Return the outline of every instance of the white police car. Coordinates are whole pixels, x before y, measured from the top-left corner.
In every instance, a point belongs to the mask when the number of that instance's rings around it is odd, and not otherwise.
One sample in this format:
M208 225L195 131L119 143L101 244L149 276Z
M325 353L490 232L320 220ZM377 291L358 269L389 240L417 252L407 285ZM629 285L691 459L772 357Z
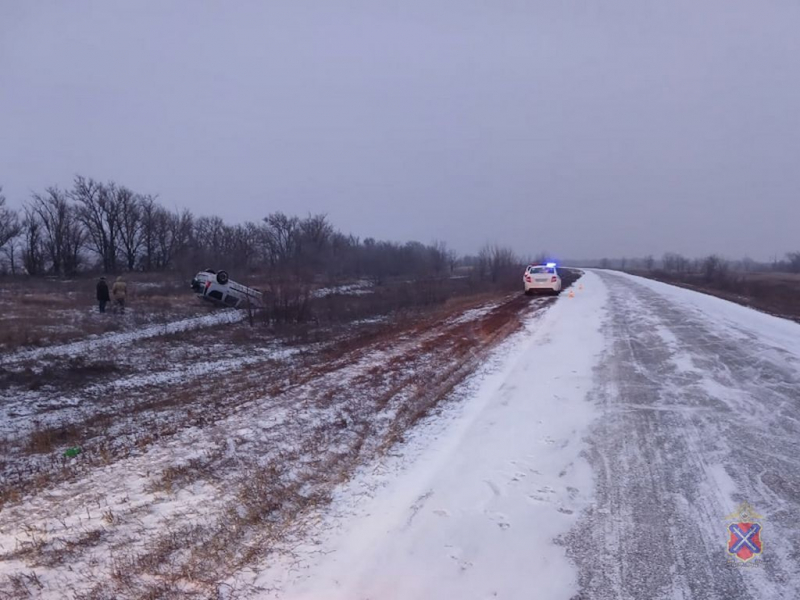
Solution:
M544 265L531 265L527 267L523 276L524 290L526 295L530 295L536 292L542 291L557 294L562 290L562 281L555 263L548 263Z
M237 308L261 308L263 304L263 294L258 290L235 282L230 280L227 272L223 270L219 271L208 269L196 274L191 283L191 287L197 296L218 305Z

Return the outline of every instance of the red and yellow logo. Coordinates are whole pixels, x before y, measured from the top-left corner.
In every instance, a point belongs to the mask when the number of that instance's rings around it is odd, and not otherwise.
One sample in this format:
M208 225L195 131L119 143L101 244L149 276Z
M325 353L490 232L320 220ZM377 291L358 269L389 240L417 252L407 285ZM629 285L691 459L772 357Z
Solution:
M728 537L727 550L729 555L743 562L749 561L763 552L763 517L757 514L751 505L745 502L738 507L737 511L727 517L728 524L727 531Z

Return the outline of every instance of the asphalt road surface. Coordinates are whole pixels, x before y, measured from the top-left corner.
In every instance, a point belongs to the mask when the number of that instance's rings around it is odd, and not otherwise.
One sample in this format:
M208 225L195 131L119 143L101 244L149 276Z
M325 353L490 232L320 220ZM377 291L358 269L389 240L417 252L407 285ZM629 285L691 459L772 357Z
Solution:
M611 272L596 272L608 290L607 315L602 329L608 345L595 369L596 383L589 397L601 411L588 430L586 455L595 475L595 499L564 539L568 556L578 564L579 600L644 599L800 599L800 326L695 293ZM747 501L762 518L763 554L745 563L727 554L727 517L737 503Z

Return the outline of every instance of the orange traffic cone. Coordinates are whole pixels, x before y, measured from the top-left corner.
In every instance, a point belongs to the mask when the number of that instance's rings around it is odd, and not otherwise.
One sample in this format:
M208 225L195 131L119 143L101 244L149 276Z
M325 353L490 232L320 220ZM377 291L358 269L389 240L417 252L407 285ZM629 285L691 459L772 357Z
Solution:
M579 284L579 290L583 290L584 289L582 284Z
M571 288L568 295L569 298L574 298L574 292Z

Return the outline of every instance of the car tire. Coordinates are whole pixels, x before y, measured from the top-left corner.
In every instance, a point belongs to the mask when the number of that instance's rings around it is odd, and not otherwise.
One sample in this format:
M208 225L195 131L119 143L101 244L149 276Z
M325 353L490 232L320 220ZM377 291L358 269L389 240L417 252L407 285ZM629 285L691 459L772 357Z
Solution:
M216 276L217 283L221 284L219 285L224 285L228 283L229 279L228 273L226 271L222 270L217 273Z
M531 296L532 294L532 290L528 289L525 289L524 292L526 296Z

